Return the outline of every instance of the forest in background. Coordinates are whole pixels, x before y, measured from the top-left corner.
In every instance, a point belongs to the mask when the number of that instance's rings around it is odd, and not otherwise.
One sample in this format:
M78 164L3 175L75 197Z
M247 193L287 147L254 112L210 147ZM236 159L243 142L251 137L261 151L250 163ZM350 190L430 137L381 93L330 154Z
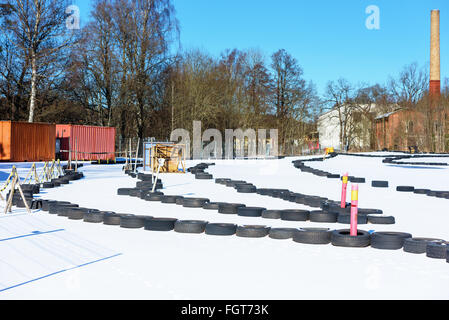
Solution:
M67 27L69 0L0 0L0 120L81 124L117 127L118 139L124 141L130 137L168 139L173 129L182 128L192 131L193 120L202 121L203 129L214 128L221 130L241 128L264 129L279 129L279 145L281 154L298 154L307 143L317 137L317 118L323 111L349 105L347 119L352 112L373 121L376 114L390 112L400 108L415 110L428 110L428 69L414 62L405 65L400 73L389 77L385 84L351 83L344 79L330 79L324 95L319 96L312 79L305 79L300 62L284 49L268 53L255 49L224 48L218 57L200 49L183 50L179 40L180 29L171 0L95 0L90 21L80 30ZM449 82L447 78L442 84L442 107L448 109ZM366 106L376 104L377 113L373 114Z

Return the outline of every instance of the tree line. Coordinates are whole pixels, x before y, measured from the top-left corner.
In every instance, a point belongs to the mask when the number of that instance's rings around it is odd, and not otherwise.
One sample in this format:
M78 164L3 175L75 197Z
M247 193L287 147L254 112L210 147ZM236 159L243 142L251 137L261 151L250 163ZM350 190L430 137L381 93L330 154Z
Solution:
M299 153L306 143L317 138L317 118L323 110L350 105L349 112L362 113L372 120L374 115L363 107L374 103L387 111L397 106L416 108L425 100L428 84L427 74L415 64L407 65L401 74L384 85L355 85L344 79L329 82L324 96L320 97L313 82L305 79L301 65L290 53L283 49L267 54L258 49L226 49L217 58L200 49L181 50L179 40L180 30L172 0L94 0L90 21L79 30L67 27L71 14L67 9L71 3L67 0L0 0L0 120L29 121L115 126L122 141L128 137L167 139L175 128L192 130L193 120L201 120L204 128L215 128L220 130L240 128L265 129L275 128L279 130L279 145L281 154ZM357 135L357 130L342 122L341 134L345 140Z

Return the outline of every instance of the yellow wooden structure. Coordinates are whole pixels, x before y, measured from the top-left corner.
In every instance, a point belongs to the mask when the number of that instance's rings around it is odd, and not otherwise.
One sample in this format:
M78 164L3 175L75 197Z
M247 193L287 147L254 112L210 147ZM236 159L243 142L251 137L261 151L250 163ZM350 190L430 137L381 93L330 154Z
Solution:
M153 172L157 172L159 164L159 159L165 159L164 165L160 169L160 173L185 173L186 171L185 163L186 151L186 145L182 144L166 143L158 143L153 145L151 149L151 159L150 165Z

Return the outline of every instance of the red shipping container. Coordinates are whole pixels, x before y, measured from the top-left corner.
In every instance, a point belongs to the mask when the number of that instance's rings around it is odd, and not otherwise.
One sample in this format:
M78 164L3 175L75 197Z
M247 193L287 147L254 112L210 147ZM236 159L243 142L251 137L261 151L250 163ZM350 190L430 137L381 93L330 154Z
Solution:
M82 161L110 160L115 161L115 146L116 128L112 127L84 126L82 125L56 125L56 137L60 142L60 154L62 160L68 160L70 155L72 160L78 159Z
M18 122L8 121L0 121L0 161L26 162L49 161L55 159L55 124L39 123Z

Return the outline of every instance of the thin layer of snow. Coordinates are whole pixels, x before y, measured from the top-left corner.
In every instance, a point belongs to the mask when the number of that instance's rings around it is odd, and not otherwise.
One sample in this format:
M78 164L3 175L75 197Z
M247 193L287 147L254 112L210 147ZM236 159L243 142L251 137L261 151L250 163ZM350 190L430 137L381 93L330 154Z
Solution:
M296 243L291 240L256 239L210 236L203 234L181 234L174 232L153 232L142 229L136 230L72 220L38 211L32 214L32 218L64 230L82 239L121 254L116 257L57 274L0 293L1 299L449 299L449 265L446 261L407 253L400 250L389 251L370 248L345 248L328 245L308 245ZM449 216L446 211L449 200L395 191L395 185L409 185L436 190L447 189L448 168L441 167L432 169L416 168L402 168L382 163L382 158L340 156L321 162L308 162L307 165L340 174L348 171L350 175L367 178L367 183L359 185L359 207L383 209L385 215L393 215L396 219L396 225L359 225L360 229L366 230L410 232L417 237L432 237L449 239ZM86 178L58 188L44 190L41 198L71 201L81 206L116 212L214 222L267 225L273 227L327 227L333 229L347 229L349 225L330 223L294 222L220 214L216 211L146 201L133 197L117 195L117 187L134 187L137 180L121 173L122 165L86 165L82 169ZM248 181L260 188L285 188L294 191L339 200L342 181L304 173L293 167L291 161L298 158L286 158L278 160L215 160L216 165L206 169L217 178L229 178ZM270 209L305 208L309 207L262 195L237 193L235 189L214 183L214 180L196 180L193 174L161 174L165 193L196 197L206 197L213 201L233 202ZM389 189L371 188L370 180L389 180ZM7 242L0 243L0 257ZM188 161L187 165L191 166L201 161ZM39 236L32 239L39 245ZM15 246L11 240L7 245Z

